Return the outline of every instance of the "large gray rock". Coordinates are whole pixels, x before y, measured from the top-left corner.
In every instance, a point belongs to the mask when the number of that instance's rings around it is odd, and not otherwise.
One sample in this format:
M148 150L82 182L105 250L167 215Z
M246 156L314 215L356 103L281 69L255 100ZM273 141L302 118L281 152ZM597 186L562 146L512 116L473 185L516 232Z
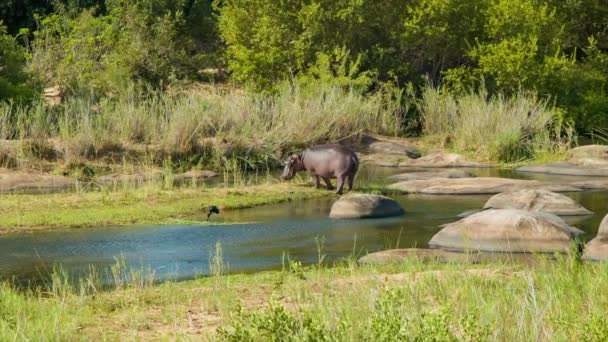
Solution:
M558 163L553 163L534 165L519 168L515 171L521 172L538 173L543 173L560 175L583 176L589 176L604 177L608 176L608 167L587 166L569 162L556 162Z
M423 180L404 181L389 185L389 188L398 190L404 193L417 193L441 195L457 195L480 194L495 194L508 191L523 189L542 189L557 192L574 192L583 191L583 189L573 186L539 182L540 181L485 177L477 178L454 178Z
M378 154L391 155L402 156L406 156L413 159L419 158L421 154L416 146L404 142L386 141L379 140L370 144L368 148L370 152Z
M72 187L77 184L77 180L72 178L62 176L46 174L17 172L5 169L0 169L0 192L20 191L37 190L44 190L63 189Z
M391 167L396 167L403 161L411 159L419 158L421 154L418 148L412 143L406 140L402 139L365 135L361 141L362 145L361 148L364 153L360 158L362 162L376 166Z
M566 252L575 237L583 233L579 230L570 226L557 216L548 213L509 209L492 209L475 214L456 222L444 225L442 230L433 236L429 243L431 247L462 251L470 250L474 251L505 252Z
M418 180L425 180L441 178L473 178L477 176L474 174L460 170L454 170L436 171L414 172L410 172L391 176L388 178L397 181Z
M518 209L536 211L540 211L562 216L579 215L589 215L594 214L570 198L564 195L549 191L540 189L524 189L501 193L493 196L485 204L484 209Z
M602 221L598 230L597 236L586 245L583 256L583 259L589 260L604 261L608 260L608 214Z
M568 153L569 161L580 165L608 167L608 145L588 145L571 149Z
M333 205L331 209L330 216L332 218L375 218L397 216L403 215L405 212L399 203L387 197L368 194L349 194L340 197Z
M589 145L579 147L572 149L568 152L568 160L563 162L552 163L528 166L520 168L516 171L565 175L582 176L595 176L608 177L608 146L602 145Z
M472 168L489 167L489 165L469 160L465 157L458 154L439 152L435 152L417 159L405 161L399 164L399 167L414 167L437 168L458 168L467 167Z

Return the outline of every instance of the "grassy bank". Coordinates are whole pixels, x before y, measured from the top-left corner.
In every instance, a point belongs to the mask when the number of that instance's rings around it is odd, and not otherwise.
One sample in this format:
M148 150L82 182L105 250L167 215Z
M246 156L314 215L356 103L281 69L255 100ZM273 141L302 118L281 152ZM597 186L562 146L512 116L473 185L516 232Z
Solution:
M267 204L333 195L333 192L318 190L308 186L301 186L276 182L262 185L211 188L196 186L166 189L156 183L139 187L128 187L120 189L96 191L80 191L68 193L27 195L21 194L0 196L0 234L10 232L41 228L66 227L78 227L132 224L154 224L188 222L206 217L206 206L215 205L224 210L244 208Z
M575 137L564 121L562 111L531 93L517 93L512 96L490 95L483 90L478 93L454 94L428 86L420 90L420 94L388 86L373 92L363 92L322 82L285 81L274 93L253 93L241 89L213 87L178 89L172 92L144 93L132 90L113 98L96 98L91 95L67 99L63 104L53 107L38 103L28 106L0 103L0 167L51 170L69 174L72 165L87 165L99 175L113 170L128 169L131 165L147 168L171 168L175 170L188 170L192 167L222 169L264 169L276 166L288 151L326 142L355 143L363 133L421 136L425 150L441 148L467 154L485 162L512 163L532 160L557 158L574 143Z
M355 137L364 132L382 132L391 121L387 116L393 113L392 104L383 97L383 93L366 94L334 85L285 82L276 93L254 93L241 90L216 87L178 90L172 93L141 93L134 90L113 98L80 97L69 99L60 106L50 107L40 103L26 107L0 103L0 139L19 139L26 142L14 149L0 148L0 165L24 168L37 165L40 160L70 162L81 160L103 160L113 163L145 163L161 166L171 163L176 167L187 167L193 165L221 168L232 167L229 163L237 160L242 168L261 168L276 165L279 158L288 150L330 141L334 142Z
M147 282L117 283L117 290L99 293L91 281L83 280L79 286L70 287L58 276L52 277L47 290L18 292L7 284L0 286L0 340L46 339L53 340L103 339L108 340L166 339L191 340L211 339L233 341L266 340L294 341L309 340L331 340L344 341L363 340L386 341L406 340L425 341L535 340L540 341L571 340L600 341L608 339L608 330L604 324L608 299L604 286L608 281L608 266L604 264L583 264L573 259L548 260L540 258L529 266L512 262L471 265L426 263L413 259L391 266L358 266L347 260L333 268L318 266L303 268L297 262L291 261L283 271L224 276L219 270L211 277L190 281L152 286Z

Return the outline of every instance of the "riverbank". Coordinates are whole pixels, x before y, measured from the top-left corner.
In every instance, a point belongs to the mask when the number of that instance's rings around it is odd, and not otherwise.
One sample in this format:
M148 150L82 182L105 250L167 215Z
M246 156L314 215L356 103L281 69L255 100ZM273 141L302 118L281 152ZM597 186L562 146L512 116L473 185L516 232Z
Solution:
M287 262L283 271L268 272L223 276L221 257L213 259L214 276L183 282L168 282L155 287L148 279L137 278L137 273L115 266L113 273L127 275L128 282L116 281L116 290L108 292L97 291L93 277L82 281L79 286L71 287L58 275L49 278L49 291L16 292L7 284L0 286L0 339L6 340L36 338L56 340L93 339L110 340L165 339L268 340L273 338L291 340L370 340L385 341L419 337L428 340L541 340L605 340L608 336L604 321L608 299L604 286L608 280L608 265L580 263L574 255L552 260L539 256L530 264L511 261L475 264L446 264L409 259L399 264L374 266L357 266L353 259L346 259L334 267L317 266L303 267L296 261Z
M199 222L206 219L207 207L214 204L222 210L239 209L268 204L329 196L334 196L334 192L315 189L308 185L281 183L277 181L261 185L222 187L189 186L167 189L154 183L137 187L127 187L114 190L90 191L79 191L66 193L44 194L7 194L0 196L0 234L41 229L137 224L167 224Z

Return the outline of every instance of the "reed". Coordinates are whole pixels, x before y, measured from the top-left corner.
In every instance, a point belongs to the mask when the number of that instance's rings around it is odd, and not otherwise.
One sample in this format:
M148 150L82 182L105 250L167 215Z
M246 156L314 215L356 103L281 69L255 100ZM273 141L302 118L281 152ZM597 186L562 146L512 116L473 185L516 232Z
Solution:
M478 92L457 96L432 87L426 87L418 106L423 118L424 135L445 147L474 155L481 159L510 163L533 160L548 154L563 154L575 141L574 131L563 122L563 112L551 106L549 102L532 93L520 92L508 97L501 94L493 95L482 89Z

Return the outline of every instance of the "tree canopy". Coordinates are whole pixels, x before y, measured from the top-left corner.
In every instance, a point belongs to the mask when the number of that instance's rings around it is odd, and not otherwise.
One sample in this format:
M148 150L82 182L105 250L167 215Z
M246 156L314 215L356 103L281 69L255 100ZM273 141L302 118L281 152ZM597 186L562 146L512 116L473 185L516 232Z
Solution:
M227 70L232 80L258 90L271 90L282 79L297 77L327 80L371 90L386 82L403 86L429 83L453 92L473 91L481 86L495 92L509 94L523 89L537 92L565 109L570 120L582 131L597 127L608 127L608 2L601 0L181 0L176 1L162 0L26 0L3 2L0 6L0 17L6 26L0 46L2 69L12 70L9 75L0 74L0 80L10 79L12 85L24 84L26 74L41 81L46 86L58 84L69 89L92 89L102 94L111 94L132 81L145 83L154 87L180 80L205 80L202 70L208 68ZM10 98L12 93L2 86L0 98ZM17 41L22 45L16 49L10 41Z

